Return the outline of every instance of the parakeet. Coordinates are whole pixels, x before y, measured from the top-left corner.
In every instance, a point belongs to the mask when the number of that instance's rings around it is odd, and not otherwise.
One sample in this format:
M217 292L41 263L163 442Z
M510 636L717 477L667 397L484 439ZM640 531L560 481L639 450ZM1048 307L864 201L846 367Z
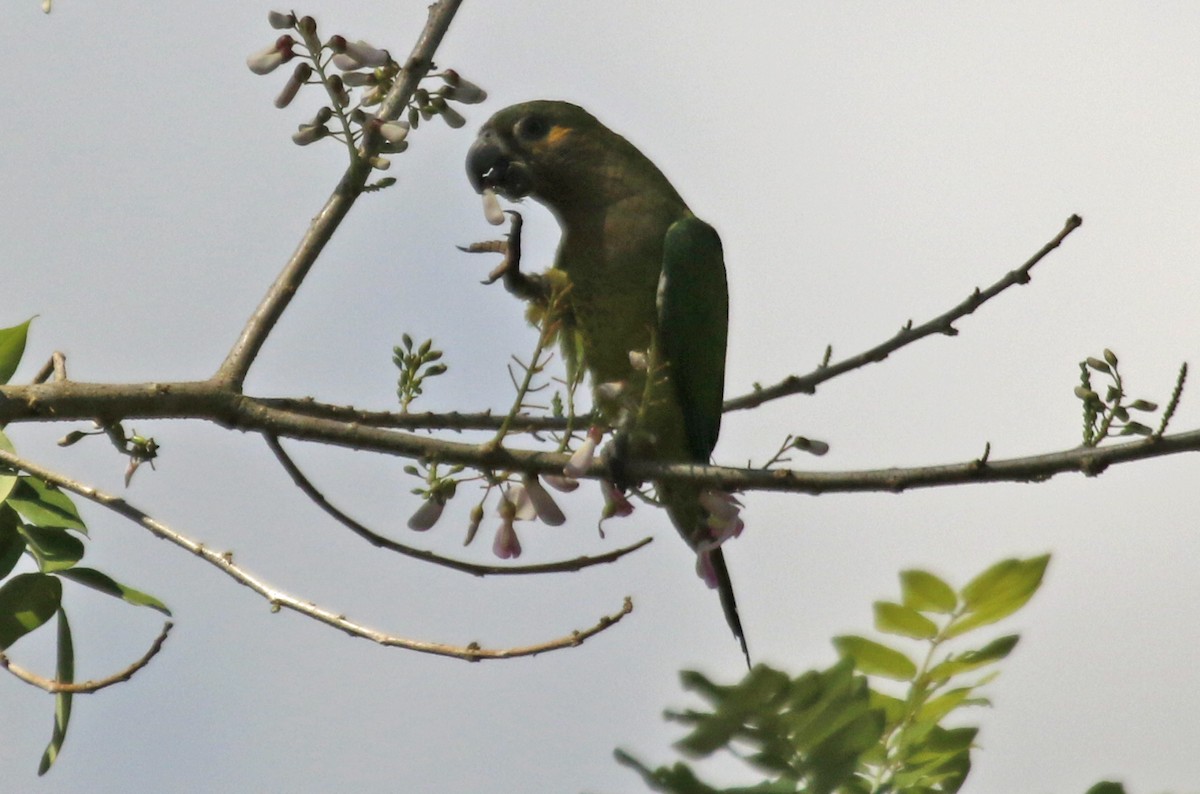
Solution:
M590 374L595 404L606 424L617 429L619 457L660 461L708 463L721 425L728 318L728 295L721 240L713 228L693 214L660 170L634 146L577 105L559 101L533 101L502 109L483 125L467 157L468 176L477 192L493 191L512 201L530 197L548 207L560 223L562 235L553 267L569 279L566 354ZM654 489L681 535L698 554L698 571L719 593L727 621L745 653L746 643L720 543L742 529L733 498L689 483L660 482Z

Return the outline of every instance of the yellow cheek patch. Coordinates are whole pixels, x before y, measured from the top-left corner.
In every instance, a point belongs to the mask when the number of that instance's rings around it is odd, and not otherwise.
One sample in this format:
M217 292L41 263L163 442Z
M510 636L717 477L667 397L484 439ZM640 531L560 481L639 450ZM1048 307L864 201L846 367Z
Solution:
M546 141L549 145L556 145L573 132L571 128L559 125L554 125L547 134Z

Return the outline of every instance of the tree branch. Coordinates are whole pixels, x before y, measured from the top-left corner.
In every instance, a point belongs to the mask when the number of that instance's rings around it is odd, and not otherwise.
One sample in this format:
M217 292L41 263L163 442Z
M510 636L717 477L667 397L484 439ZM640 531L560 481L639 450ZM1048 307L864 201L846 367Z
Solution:
M377 547L388 549L409 557L480 577L491 575L510 575L573 572L595 565L614 562L624 556L652 542L652 537L647 537L631 545L598 556L582 556L569 560L543 564L502 566L498 565L481 565L442 556L393 541L372 531L328 502L324 496L303 473L282 447L275 436L265 435L266 442L295 483L316 505L353 532Z
M62 693L81 694L92 693L112 685L130 680L134 674L146 666L161 649L173 626L172 622L167 622L149 649L141 658L122 670L106 678L78 683L66 683L44 677L26 670L12 663L4 653L0 652L0 666L21 680L52 694Z
M385 633L350 620L345 617L277 589L235 564L231 553L214 551L174 530L119 497L80 483L4 450L0 450L0 464L25 472L96 503L140 525L157 537L168 541L200 557L239 583L264 597L275 611L285 608L339 629L353 636L365 638L382 645L472 661L529 656L575 646L617 623L633 609L632 600L627 596L622 608L612 615L603 616L592 626L583 630L576 630L564 636L534 645L495 649L484 648L475 643L459 646L410 639Z
M212 379L236 391L240 390L250 367L267 338L323 249L360 194L371 172L372 145L377 148L382 140L364 142L364 152L354 157L339 183L311 224L292 256L251 317L237 341ZM377 114L381 120L393 120L411 99L421 79L425 77L432 65L432 59L462 0L440 0L430 6L427 23Z
M57 419L118 421L127 418L196 418L243 430L405 457L466 465L474 468L560 474L569 458L565 454L464 443L300 414L228 391L210 382L121 385L67 382L0 388L0 423ZM894 492L911 488L951 485L974 482L1042 480L1066 470L1095 475L1111 464L1200 450L1200 429L1112 446L1079 448L1003 461L970 462L941 466L834 472L813 472L790 469L756 469L627 461L628 476L637 481L687 481L736 490L760 490L806 492ZM607 479L612 475L603 463L594 463L586 476Z
M909 322L892 338L864 352L832 364L825 363L806 375L793 375L770 387L758 388L748 394L727 400L723 405L726 412L753 408L767 402L797 393L814 394L818 385L846 372L886 359L891 353L920 339L936 333L956 336L957 330L952 326L955 321L973 312L983 304L1015 284L1029 283L1031 269L1062 243L1067 236L1082 224L1082 217L1072 214L1059 233L1021 267L1009 272L1001 279L983 291L977 289L967 298L950 310L916 327Z

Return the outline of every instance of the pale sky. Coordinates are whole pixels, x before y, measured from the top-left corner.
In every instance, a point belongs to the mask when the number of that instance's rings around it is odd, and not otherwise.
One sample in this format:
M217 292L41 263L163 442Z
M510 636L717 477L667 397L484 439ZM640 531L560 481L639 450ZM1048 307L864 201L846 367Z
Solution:
M510 102L552 97L580 103L647 153L723 239L732 300L729 393L812 369L828 344L848 356L939 313L1023 263L1076 212L1085 224L1020 287L959 322L957 338L934 337L819 389L727 418L715 460L732 465L768 458L788 431L827 440L827 457L796 459L798 468L840 470L967 461L990 443L994 459L1067 449L1079 443L1078 361L1111 347L1135 396L1166 401L1178 366L1200 350L1195 317L1200 285L1200 8L1191 3L761 3L465 3L437 58L491 92L462 130L423 125L391 169L398 187L361 199L251 370L248 391L394 409L392 350L403 332L435 339L451 367L416 407L469 410L509 405L508 355L529 353L535 340L514 298L478 283L495 260L460 255L454 245L492 237L462 165L478 124ZM137 473L129 500L281 588L383 630L421 640L506 646L530 644L588 626L632 595L636 612L582 647L537 658L475 665L374 646L269 606L204 563L97 508L82 506L92 532L85 562L166 600L178 624L163 653L131 682L76 701L65 753L45 780L34 775L52 723L52 699L9 677L0 677L0 777L8 790L50 792L634 792L641 782L611 758L618 745L651 763L673 762L680 729L661 720L663 708L695 705L677 686L681 667L733 682L745 670L735 642L666 517L645 506L598 538L595 485L559 502L570 518L563 528L521 527L526 563L597 553L652 533L654 544L616 565L552 577L480 579L404 559L359 541L299 495L260 440L197 422L131 422L162 445L158 470ZM9 276L0 295L0 327L36 314L21 383L57 348L77 380L130 381L207 378L215 369L345 166L337 145L293 146L288 136L315 109L315 89L286 111L271 106L285 75L253 76L244 59L274 39L263 2L58 4L47 18L34 0L4 3L0 232ZM833 663L832 634L870 631L872 601L896 596L900 569L924 566L958 584L1002 557L1054 553L1042 593L994 634L1020 632L1023 640L988 691L996 707L970 714L982 728L968 792L1080 792L1102 778L1124 779L1131 792L1194 791L1200 705L1195 659L1200 647L1200 501L1194 456L1177 456L1034 485L983 485L891 495L746 495L746 532L727 552L754 658L796 672ZM403 524L417 504L399 459L289 445L331 501L385 534L447 554L490 563L490 534L463 550L468 500L458 500L433 533L415 536ZM160 627L155 614L69 588L80 679L106 675L140 655ZM424 22L426 2L328 2L295 8L335 31L406 55ZM105 489L120 492L123 463L102 440L60 450L52 441L78 425L9 427L20 453ZM525 265L549 265L559 231L547 212L526 208ZM49 629L13 647L16 663L52 671ZM1200 396L1187 392L1173 429L1200 427ZM722 782L753 781L731 762L710 770Z

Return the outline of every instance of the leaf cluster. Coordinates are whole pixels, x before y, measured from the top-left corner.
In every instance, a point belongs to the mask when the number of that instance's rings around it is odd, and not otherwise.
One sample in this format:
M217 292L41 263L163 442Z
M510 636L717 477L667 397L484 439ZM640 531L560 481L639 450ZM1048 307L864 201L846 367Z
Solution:
M63 580L81 584L136 606L146 606L169 615L167 607L157 598L124 585L103 572L78 565L84 555L87 529L70 497L56 487L40 479L0 468L0 659L19 640L57 617L57 683L72 683L74 676L74 650L69 622L62 602ZM23 354L29 322L0 331L0 383L6 383L16 369ZM45 774L56 759L66 735L71 708L72 692L55 693L55 722L51 740L41 760L38 774ZM28 556L36 565L37 571L14 573L22 558ZM0 431L0 448L12 453L13 446L5 434Z
M666 714L668 718L687 725L691 732L676 744L690 758L702 758L723 750L731 752L767 778L758 784L722 789L703 782L686 762L651 769L621 750L617 760L638 772L651 789L674 794L829 794L877 794L899 792L959 792L969 772L977 727L954 724L965 707L990 704L978 690L996 675L985 670L1011 654L1019 639L1015 634L998 637L972 648L946 650L947 644L1008 617L1026 604L1040 586L1050 556L1005 560L988 568L959 590L926 570L902 571L900 600L875 603L875 628L923 651L916 655L901 647L854 634L833 639L842 660L830 668L794 676L759 664L738 684L721 687L695 671L682 673L683 686L707 700L707 709Z
M423 394L423 387L425 380L444 374L449 367L440 361L444 351L434 349L432 339L427 339L416 346L410 334L404 333L402 337L402 344L393 348L393 361L400 371L397 390L402 412L407 413L410 405L415 399Z

